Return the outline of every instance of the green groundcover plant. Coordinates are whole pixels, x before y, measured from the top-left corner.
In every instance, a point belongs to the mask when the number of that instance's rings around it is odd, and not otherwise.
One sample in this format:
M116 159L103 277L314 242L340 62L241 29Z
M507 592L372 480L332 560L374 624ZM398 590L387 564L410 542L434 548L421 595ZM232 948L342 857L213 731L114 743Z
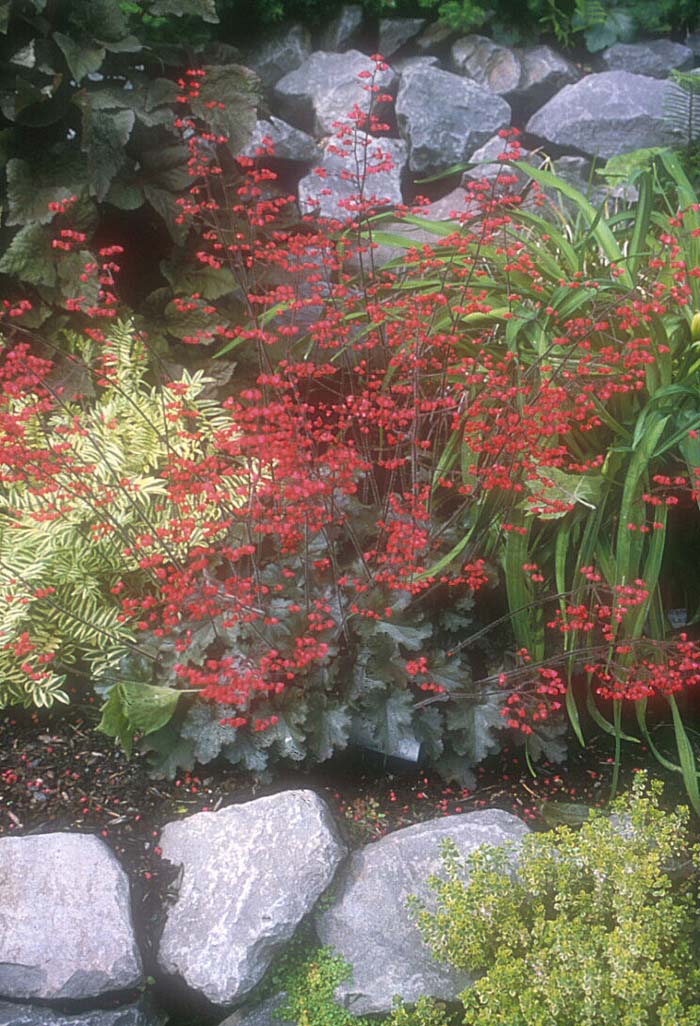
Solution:
M419 926L437 958L478 975L475 984L462 994L464 1026L695 1026L700 1022L700 971L698 967L698 876L700 853L688 838L688 809L667 810L660 805L662 786L639 775L630 794L612 803L609 815L594 811L578 831L568 826L526 837L514 863L512 850L484 846L464 862L449 844L445 846L444 873L431 881L436 901L435 910L417 909ZM432 1020L408 1016L404 1021L419 1026Z

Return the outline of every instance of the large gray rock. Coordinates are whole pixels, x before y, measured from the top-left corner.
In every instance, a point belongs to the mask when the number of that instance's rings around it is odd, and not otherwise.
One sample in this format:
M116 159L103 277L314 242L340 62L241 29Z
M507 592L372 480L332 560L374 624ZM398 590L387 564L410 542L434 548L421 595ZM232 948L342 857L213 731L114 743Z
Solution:
M382 18L379 23L378 53L386 58L392 55L418 34L425 25L425 18Z
M349 149L343 147L338 137L330 137L324 149L324 154L320 164L324 178L313 172L299 181L299 205L303 214L315 213L322 217L343 220L353 217L358 209L357 199L361 195L364 201L376 207L393 207L402 204L401 177L407 161L407 147L403 141L386 138L375 138L358 131L353 138ZM359 162L360 176L355 173Z
M318 49L333 52L346 51L363 23L363 13L362 6L358 4L345 4L341 9L339 13L324 30L318 41Z
M683 68L692 66L694 54L691 47L665 39L658 39L633 44L617 43L603 51L602 58L608 69L625 71L657 78L667 78L671 69Z
M396 91L397 75L392 69L375 73L375 63L358 51L351 50L344 54L316 52L298 69L283 77L275 86L275 94L279 102L280 112L294 124L321 136L330 135L334 130L334 122L348 120L348 115L356 104L364 111L369 111L370 95L367 91L368 79L358 77L369 72L385 95ZM375 112L381 117L388 107L384 104L375 104Z
M432 67L439 66L440 62L438 58L434 56L410 56L406 57L399 57L391 61L391 66L399 75L403 76L411 73L413 69L421 67Z
M402 78L396 102L396 114L401 134L409 145L409 163L411 170L419 174L438 172L467 159L475 149L484 143L497 131L509 125L511 112L508 104L477 83L454 74L431 67L418 67Z
M71 832L0 838L0 995L14 999L83 999L138 986L142 980L142 966L132 927L128 879L110 849L98 838Z
M520 117L527 117L546 102L565 86L576 82L581 76L575 65L549 46L541 45L520 51L521 77L519 85L505 97Z
M150 1002L144 1000L137 1003L115 1009L103 1009L71 1014L54 1011L44 1006L37 1006L0 1002L0 1026L164 1026L168 1019L166 1015L153 1008Z
M451 49L452 65L457 73L468 77L498 94L505 94L517 88L521 80L522 70L520 59L514 50L499 44L486 37L474 34L456 40Z
M526 825L511 814L492 809L436 820L400 830L353 853L339 884L335 904L317 915L316 926L321 943L332 946L353 968L354 980L339 987L338 999L355 1014L389 1012L393 995L399 994L410 1004L423 994L453 1001L461 991L472 982L469 976L435 960L405 906L409 895L414 894L429 905L433 896L426 880L441 869L440 845L449 836L463 855L469 854L484 843L500 845L511 841L519 843L528 832Z
M565 87L527 122L525 131L557 146L607 158L645 147L672 145L677 140L664 115L664 99L668 84L647 76L634 75L624 71L610 71L587 76L577 83Z
M262 146L262 140L266 138L271 140L274 151L274 156L279 159L303 163L310 163L319 160L321 151L316 140L308 134L288 124L279 118L272 116L267 120L257 120L251 140L243 152L244 156L255 157L257 149Z
M246 55L245 61L258 75L264 85L271 87L282 77L297 68L307 60L312 51L311 35L304 26L296 24L285 28L274 34Z
M239 1004L263 976L278 950L290 939L301 919L312 910L316 901L330 883L345 852L325 803L311 791L289 791L212 813L200 813L165 826L160 841L163 857L183 868L179 895L168 913L157 956L163 972L180 977L190 989L218 1005Z
M528 116L566 85L575 82L580 76L575 66L549 46L538 46L522 50L514 49L494 43L491 39L477 35L471 35L457 40L452 47L452 64L456 72L470 78L506 99L522 118Z

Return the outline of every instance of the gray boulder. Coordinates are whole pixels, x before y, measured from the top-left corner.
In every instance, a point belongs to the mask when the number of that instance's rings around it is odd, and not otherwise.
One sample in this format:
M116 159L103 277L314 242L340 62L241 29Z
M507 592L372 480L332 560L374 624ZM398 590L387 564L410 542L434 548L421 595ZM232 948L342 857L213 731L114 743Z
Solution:
M358 51L351 50L344 54L316 52L296 70L285 76L276 84L275 91L281 113L297 126L309 130L320 136L330 135L334 130L334 122L347 121L350 112L357 103L362 110L369 111L370 95L366 90L367 80L357 76L367 72L375 74L375 63ZM375 82L386 95L395 92L398 80L395 71L389 70L376 73ZM388 110L385 104L375 104L375 111L380 117Z
M536 110L564 87L579 80L580 74L575 65L549 46L541 45L520 51L521 70L521 78L517 87L505 97L520 117L526 117Z
M413 69L421 67L435 67L440 65L439 59L434 56L411 56L395 58L391 62L391 66L399 75L403 76L409 74Z
M289 791L212 813L200 813L165 826L160 841L163 857L183 868L179 895L168 912L157 956L163 972L180 977L190 989L218 1005L239 1004L263 976L278 950L288 941L301 921L330 883L345 852L325 803L311 791Z
M401 177L407 161L407 145L399 140L372 137L358 131L354 136L350 150L336 151L343 148L337 137L331 137L326 144L320 166L325 176L321 178L313 172L299 181L299 205L303 214L317 213L320 217L344 220L352 216L356 208L355 200L360 193L365 201L372 202L378 207L393 207L402 204ZM363 183L354 175L356 159L359 163ZM387 158L392 167L380 170ZM349 172L354 177L346 178Z
M671 145L677 140L664 115L664 99L668 84L647 76L636 75L623 71L610 71L587 76L577 83L565 87L527 122L525 131L557 146L607 158L645 147Z
M363 13L362 6L358 4L345 4L338 14L325 29L319 39L317 48L324 51L339 52L347 50L362 24L363 20Z
M115 1009L96 1010L78 1013L61 1013L42 1006L37 1006L0 1002L0 1026L165 1026L168 1020L167 1016L153 1008L146 999L137 1003Z
M419 33L426 23L424 18L381 18L379 24L378 53L386 58L392 55Z
M485 843L500 845L511 841L520 842L529 830L524 823L509 813L488 810L436 820L400 830L353 853L341 878L335 904L317 915L316 924L320 942L333 948L353 966L354 980L338 988L337 997L353 1014L384 1013L390 1011L392 996L399 994L410 1004L423 994L452 1001L472 982L469 976L435 960L405 906L411 893L430 905L432 893L427 878L441 870L440 845L449 836L464 856Z
M312 136L288 124L279 118L272 116L267 120L258 120L251 140L243 152L245 156L254 157L264 138L271 139L274 150L274 156L279 159L303 163L310 163L318 160L321 152L317 142Z
M282 77L300 66L311 55L312 47L310 32L303 26L297 24L288 27L274 34L246 55L245 61L257 74L265 86L271 87Z
M418 67L402 78L395 107L400 133L409 145L409 163L411 170L419 174L438 172L467 159L471 153L499 130L509 125L511 112L508 104L477 83L454 74L431 67Z
M528 116L566 85L575 82L580 76L575 66L549 46L538 46L522 50L512 49L495 43L490 39L477 35L470 35L455 42L452 47L452 63L455 71L476 81L498 95L503 95L522 118Z
M0 838L0 995L14 999L83 999L138 986L142 981L142 966L132 927L128 879L110 849L98 838L73 832Z
M454 43L451 50L452 64L455 72L470 78L498 94L506 94L518 88L522 74L521 61L515 51L486 37L473 34L461 38Z
M620 70L656 78L667 78L671 69L692 67L694 54L691 47L665 39L657 39L633 44L617 43L603 51L602 58L609 70Z

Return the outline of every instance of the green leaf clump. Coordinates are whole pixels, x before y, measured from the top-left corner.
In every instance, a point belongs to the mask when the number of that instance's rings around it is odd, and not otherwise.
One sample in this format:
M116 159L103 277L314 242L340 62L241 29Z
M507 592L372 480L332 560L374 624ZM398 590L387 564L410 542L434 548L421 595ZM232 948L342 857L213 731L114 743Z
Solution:
M568 826L527 836L519 849L485 846L464 860L453 846L445 845L442 875L431 880L436 904L431 911L412 902L423 935L436 957L477 976L475 983L461 994L467 1026L662 1026L696 1026L700 1021L700 972L696 957L699 849L689 841L687 808L669 811L661 806L662 785L639 774L630 794L613 802L609 815L593 810L578 830Z

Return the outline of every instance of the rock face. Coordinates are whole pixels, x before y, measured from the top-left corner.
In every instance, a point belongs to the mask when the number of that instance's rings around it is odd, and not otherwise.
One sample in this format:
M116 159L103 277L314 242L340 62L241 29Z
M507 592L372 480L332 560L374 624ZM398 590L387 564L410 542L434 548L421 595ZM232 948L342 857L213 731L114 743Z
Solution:
M632 44L617 43L605 50L602 55L604 61L608 69L625 71L657 78L666 78L671 69L688 67L692 65L694 55L692 48L669 40L657 39L642 43Z
M14 999L84 999L119 990L137 987L142 980L142 967L132 928L128 879L109 848L94 836L69 833L0 838L0 995Z
M581 77L574 64L548 46L544 45L523 50L520 55L522 72L520 81L515 90L506 97L520 116L525 117L532 113L565 86L576 82Z
M165 826L160 843L164 858L184 868L178 897L168 914L157 957L164 972L179 976L193 990L217 1005L236 1004L259 982L279 948L289 940L302 917L308 913L333 878L337 866L345 853L324 802L311 791L289 791L212 813L200 813Z
M265 86L271 87L282 77L300 66L312 53L311 37L307 29L301 25L294 25L274 35L246 56L246 62L258 75Z
M333 52L343 51L348 48L363 23L363 10L360 4L345 4L338 14L325 29L318 42L318 49Z
M275 116L271 116L268 120L257 120L251 141L243 152L244 156L255 157L257 148L261 147L263 138L271 139L275 158L301 163L311 163L318 160L320 156L320 149L313 137L302 131L293 127Z
M484 843L500 845L510 841L520 842L528 831L526 825L511 814L498 811L480 811L421 824L398 831L353 853L340 882L335 903L317 916L317 932L322 943L331 946L352 965L354 980L338 989L338 997L347 1008L356 1014L389 1012L393 995L400 994L408 1003L413 1002L422 994L452 1000L471 982L470 977L434 960L404 904L411 893L429 903L432 894L426 880L441 869L440 844L447 836L453 840L462 854L468 854Z
M577 149L587 154L608 158L640 148L673 144L677 140L664 118L664 100L667 84L656 79L623 71L611 71L587 76L579 82L563 89L528 121L525 131L558 146Z
M397 81L396 73L392 70L376 73L374 62L358 51L351 50L343 54L316 52L296 70L285 76L276 84L275 91L281 111L293 124L321 136L332 134L334 122L345 120L356 103L363 110L368 110L370 94L366 90L367 80L359 77L369 72L384 94L395 92ZM381 117L387 106L378 104L375 112Z
M73 1014L56 1012L46 1007L16 1004L7 1002L0 1002L0 1026L165 1026L167 1019L166 1015L151 1008L149 1003L144 1001L117 1009L91 1011Z
M470 35L457 40L453 45L451 51L452 63L455 71L477 82L498 94L505 94L516 89L520 82L522 71L520 60L512 49L498 44L489 38L477 35Z
M512 49L495 43L490 39L475 34L462 38L453 44L451 52L453 66L456 72L472 79L497 94L504 96L520 116L526 116L534 111L565 85L575 82L580 76L573 64L548 46L539 46L521 50Z
M506 102L475 82L445 71L429 67L417 67L402 78L395 109L401 135L408 143L410 169L418 173L433 173L468 159L469 155L499 130L510 124L510 108Z
M372 137L358 131L351 149L343 150L341 140L331 137L325 147L320 167L324 178L313 172L299 182L299 203L302 213L307 214L316 211L321 217L345 220L358 209L357 197L361 194L364 201L380 207L396 206L402 204L401 175L406 163L407 153L406 144L399 140ZM358 159L364 182L355 174L355 159ZM353 177L347 179L349 172Z
M387 59L421 31L425 24L425 18L382 18L379 23L378 53Z

